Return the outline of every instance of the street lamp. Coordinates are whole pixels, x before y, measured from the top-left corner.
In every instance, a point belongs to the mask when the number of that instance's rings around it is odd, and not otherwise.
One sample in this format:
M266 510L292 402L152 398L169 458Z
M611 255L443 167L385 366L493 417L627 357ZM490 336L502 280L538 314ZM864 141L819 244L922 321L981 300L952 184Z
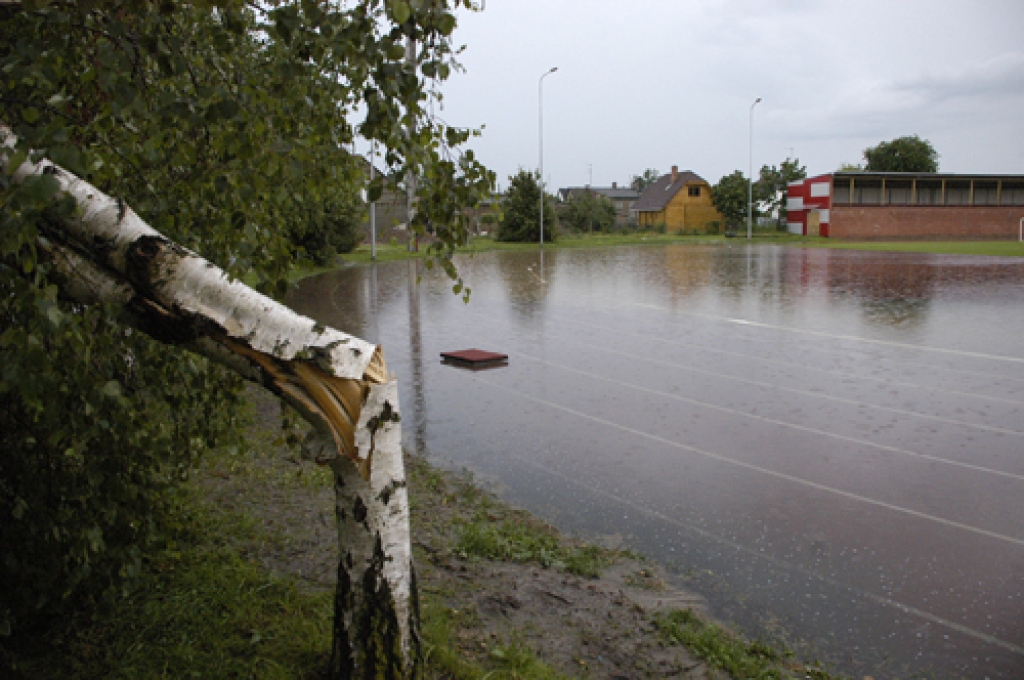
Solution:
M539 163L540 205L540 245L543 249L544 239L544 225L543 221L544 199L543 159L543 81L545 77L557 71L557 67L553 67L540 77L538 87L539 96L538 100L539 104Z
M750 241L752 233L752 174L753 170L752 157L752 134L753 112L755 106L763 100L759 97L750 105L749 126L749 164L748 187L748 208L747 231L747 237Z

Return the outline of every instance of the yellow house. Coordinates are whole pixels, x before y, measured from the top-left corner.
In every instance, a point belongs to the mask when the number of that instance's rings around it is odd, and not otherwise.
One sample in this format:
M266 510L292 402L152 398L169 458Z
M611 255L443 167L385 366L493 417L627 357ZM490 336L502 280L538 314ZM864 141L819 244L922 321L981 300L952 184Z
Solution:
M640 228L650 228L664 225L667 231L686 232L716 232L724 223L724 217L714 206L711 199L711 188L707 181L690 171L679 172L678 166L672 166L671 173L660 177L641 194L631 210Z

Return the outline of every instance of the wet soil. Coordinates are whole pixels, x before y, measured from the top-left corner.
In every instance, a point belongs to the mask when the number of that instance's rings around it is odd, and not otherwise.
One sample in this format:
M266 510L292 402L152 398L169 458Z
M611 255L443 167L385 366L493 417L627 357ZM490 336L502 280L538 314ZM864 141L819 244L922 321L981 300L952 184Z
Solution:
M517 643L529 647L538 658L568 676L598 679L641 678L720 678L682 647L663 645L652 620L656 613L670 609L703 609L702 598L665 585L659 567L639 557L618 552L599 578L584 578L554 567L467 557L457 552L457 528L472 520L482 501L494 516L542 526L540 520L504 504L474 484L469 475L439 470L415 455L407 460L418 583L421 599L436 611L442 608L456 625L452 641L466 661L483 662L504 644ZM296 577L310 589L334 588L337 548L333 516L333 492L326 474L316 470L279 440L280 420L277 401L250 390L257 417L251 434L256 452L242 460L218 460L204 471L206 496L224 511L242 513L253 518L258 529L238 548L277 575ZM565 545L579 545L572 537L561 536Z

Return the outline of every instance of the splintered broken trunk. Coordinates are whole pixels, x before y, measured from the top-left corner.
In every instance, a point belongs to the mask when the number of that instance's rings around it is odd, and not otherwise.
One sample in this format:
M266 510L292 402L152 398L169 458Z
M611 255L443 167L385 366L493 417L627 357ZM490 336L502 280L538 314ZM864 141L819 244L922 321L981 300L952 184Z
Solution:
M330 674L336 678L412 678L420 675L419 618L409 534L409 511L402 453L397 382L389 377L381 349L350 335L322 326L230 278L221 269L156 232L126 206L46 159L10 167L15 140L9 129L0 124L0 159L4 171L15 184L35 175L50 175L59 183L59 195L73 197L79 210L60 224L48 223L37 247L51 261L65 298L87 304L100 302L117 305L126 321L163 342L181 345L212 358L280 395L295 407L315 428L304 448L316 461L331 465L334 472L340 553Z

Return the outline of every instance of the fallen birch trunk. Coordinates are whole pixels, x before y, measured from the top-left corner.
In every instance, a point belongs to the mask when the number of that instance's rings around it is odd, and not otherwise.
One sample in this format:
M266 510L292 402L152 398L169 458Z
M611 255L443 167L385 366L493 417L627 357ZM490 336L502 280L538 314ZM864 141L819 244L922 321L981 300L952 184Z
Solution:
M73 197L78 207L74 217L47 231L38 247L52 262L65 298L83 303L115 303L130 324L164 342L185 346L218 361L285 398L316 428L305 444L306 453L331 466L335 474L336 506L340 547L331 668L332 677L408 678L419 673L418 613L409 534L409 511L402 454L397 382L388 376L382 350L356 337L320 325L233 279L218 267L153 230L128 207L46 159L10 167L15 139L8 128L0 126L0 157L4 170L15 184L37 175L50 175L58 182L60 195Z

